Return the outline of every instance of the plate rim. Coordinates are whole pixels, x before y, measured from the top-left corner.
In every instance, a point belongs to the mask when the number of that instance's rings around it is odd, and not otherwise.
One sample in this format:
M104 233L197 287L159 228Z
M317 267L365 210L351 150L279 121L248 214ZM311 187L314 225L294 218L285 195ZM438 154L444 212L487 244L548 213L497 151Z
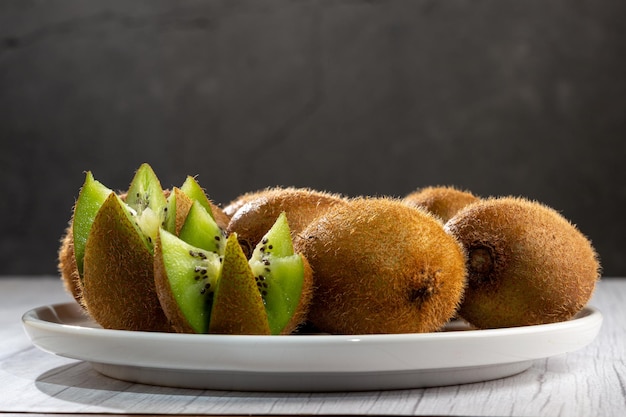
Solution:
M53 354L89 362L179 370L184 369L206 371L308 373L382 372L415 369L444 369L479 366L520 362L543 358L580 349L593 341L600 330L604 318L596 307L587 306L574 318L565 322L499 329L466 330L408 334L322 335L290 335L274 336L187 334L101 329L48 320L41 318L42 311L54 312L57 318L64 310L76 322L85 321L95 324L76 303L69 302L36 307L23 314L22 319L26 332L35 346ZM184 358L161 353L144 358L135 351L146 348L146 342L155 347L172 346L185 350L209 345L213 352L221 353L222 363L211 357L212 362L199 364ZM406 357L408 348L432 352L435 346L459 356L447 362L440 358L431 363L425 360ZM116 347L117 352L101 351L98 358L89 350L65 343L70 340L95 345L97 340ZM253 360L244 357L251 346L271 356L269 363L257 366ZM383 364L362 364L357 357L381 351L387 359L382 360ZM316 366L297 363L293 358L295 349L307 350ZM540 336L546 346L532 346L527 352L514 344ZM468 360L468 354L456 346L463 342L463 348L482 353L481 347L487 349L492 356ZM545 340L554 336L567 336L573 329L582 331L574 340L563 341L558 337L548 345ZM137 362L119 356L125 344ZM493 342L501 342L512 351L490 350ZM288 363L282 364L274 351L281 351ZM329 349L340 358L326 358L322 353L328 354ZM198 354L191 350L191 356L204 358L204 352ZM359 371L355 366L364 366Z

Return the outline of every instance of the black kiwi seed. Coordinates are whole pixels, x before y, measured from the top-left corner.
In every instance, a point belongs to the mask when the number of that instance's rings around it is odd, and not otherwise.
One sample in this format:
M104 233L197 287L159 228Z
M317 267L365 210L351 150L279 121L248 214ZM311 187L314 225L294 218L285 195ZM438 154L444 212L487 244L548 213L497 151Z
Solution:
M266 238L265 237L262 241L262 244L267 244L268 243L268 239Z

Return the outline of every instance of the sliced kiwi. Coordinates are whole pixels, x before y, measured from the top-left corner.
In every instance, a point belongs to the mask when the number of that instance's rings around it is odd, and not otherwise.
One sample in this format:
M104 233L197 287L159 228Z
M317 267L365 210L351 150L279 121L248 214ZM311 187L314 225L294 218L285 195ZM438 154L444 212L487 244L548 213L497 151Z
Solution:
M179 187L174 187L168 198L164 210L166 214L161 226L171 233L178 235L184 223L190 209L193 204L193 200L184 192Z
M199 184L195 178L191 176L187 176L186 180L181 187L181 190L187 194L191 199L199 202L207 211L216 222L220 228L225 229L227 227L230 217L225 214L223 210L209 199L204 189Z
M167 203L162 187L158 178L149 164L143 163L137 170L131 182L127 192L125 201L131 211L135 216L135 220L146 237L151 247L165 216L164 209Z
M208 333L214 292L221 269L220 256L216 253L197 247L185 242L173 234L161 229L157 241L154 260L154 277L158 297L164 312L177 332L190 333Z
M82 278L83 272L83 264L86 242L94 220L100 208L112 191L100 182L94 179L92 172L88 171L83 185L81 189L75 205L72 220L73 252L79 274Z
M170 326L162 310L156 293L153 275L153 259L151 248L135 220L120 197L112 191L99 209L91 227L85 247L82 301L89 315L103 327L112 329L158 331L168 331Z
M258 290L254 277L244 253L238 243L236 234L231 234L227 240L221 274L215 291L209 326L209 333L270 335L270 330L267 314L265 310L263 300Z
M302 255L294 253L290 230L285 212L282 212L274 224L256 247L249 262L266 309L271 333L276 334L290 333L303 321L309 301L312 272L306 260Z
M195 200L188 212L186 219L181 228L179 233L179 237L186 242L190 244L211 252L223 255L225 244L225 234L218 226L213 218L200 201Z

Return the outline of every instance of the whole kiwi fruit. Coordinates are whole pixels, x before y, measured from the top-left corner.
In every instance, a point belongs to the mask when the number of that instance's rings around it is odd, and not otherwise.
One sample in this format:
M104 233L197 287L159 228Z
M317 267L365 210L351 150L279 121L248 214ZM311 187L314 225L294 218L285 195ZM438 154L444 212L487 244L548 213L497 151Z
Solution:
M467 206L445 224L445 229L463 244L468 255L468 286L459 312L460 316L478 328L499 328L550 323L568 320L586 305L600 276L600 263L591 242L572 224L555 210L541 203L518 197L493 197Z
M430 186L418 189L408 194L404 198L404 202L409 205L417 207L422 207L439 217L445 223L461 209L470 204L479 200L479 198L469 191L460 189L453 186Z
M321 331L336 334L411 333L435 331L441 329L454 314L461 300L466 280L465 252L453 236L445 232L442 224L436 217L424 210L407 206L401 200L384 197L358 197L330 208L321 216L311 222L300 234L294 243L296 249L307 258L313 270L315 287L309 314L310 323Z
M247 256L251 255L253 249L271 227L281 213L285 212L293 238L314 219L332 206L344 204L346 199L339 195L307 188L285 187L272 187L240 198L246 200L232 216L226 230L227 234L237 233L239 241ZM228 206L223 209L225 213L231 212Z

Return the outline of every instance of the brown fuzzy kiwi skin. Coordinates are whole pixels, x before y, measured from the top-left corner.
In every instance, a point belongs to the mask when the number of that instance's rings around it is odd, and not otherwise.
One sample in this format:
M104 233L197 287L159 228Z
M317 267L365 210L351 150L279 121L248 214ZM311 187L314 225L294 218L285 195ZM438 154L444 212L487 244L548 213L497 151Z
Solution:
M255 246L276 221L281 212L285 212L289 223L292 239L296 240L297 234L314 219L322 214L332 206L345 203L346 199L340 195L306 188L284 187L272 187L257 193L253 196L248 196L247 200L233 215L226 230L227 234L237 233L241 245L249 258Z
M153 271L153 256L147 248L131 222L126 216L120 202L113 201L119 197L112 193L105 201L96 216L86 243L82 295L82 302L89 315L104 328L111 329L149 331L171 331L171 327L161 307L156 292Z
M424 210L407 206L400 200L383 197L361 197L350 200L347 204L334 206L306 227L294 245L307 259L312 266L315 288L308 319L316 329L334 334L418 333L438 331L454 316L462 297L466 280L466 257L462 246L450 235L445 232L442 224L436 217Z
M230 218L219 205L211 201L210 200L210 204L213 216L216 223L221 230L226 230L230 221Z
M463 244L468 254L468 285L459 315L478 328L499 328L541 324L565 321L571 318L587 304L600 277L601 269L598 256L589 240L572 224L555 210L541 203L518 197L493 197L468 206L447 222L444 228Z
M65 290L81 305L81 283L74 252L74 246L71 222L70 224L66 229L61 239L61 242L58 253L58 268Z
M480 200L481 199L469 191L460 189L453 186L430 186L413 191L405 196L403 200L405 203L411 206L424 208L439 217L445 223L461 209L470 204Z
M223 207L222 211L230 220L236 212L236 211L249 201L260 196L269 191L273 189L277 189L280 187L268 187L268 188L247 192L238 196Z

